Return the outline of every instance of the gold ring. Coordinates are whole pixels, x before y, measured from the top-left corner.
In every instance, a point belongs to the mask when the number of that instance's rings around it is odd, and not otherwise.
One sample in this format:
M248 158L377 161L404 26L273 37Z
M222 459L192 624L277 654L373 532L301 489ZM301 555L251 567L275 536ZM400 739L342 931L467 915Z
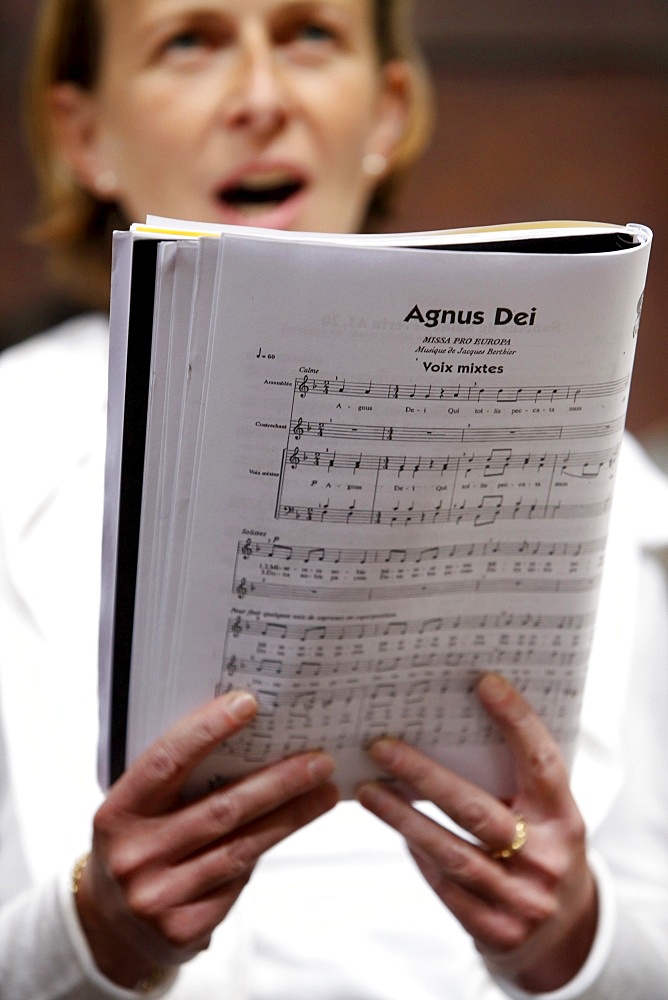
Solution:
M515 815L515 831L513 839L507 847L492 852L491 857L495 860L506 860L517 854L523 847L526 841L528 832L528 825L524 816L519 813Z

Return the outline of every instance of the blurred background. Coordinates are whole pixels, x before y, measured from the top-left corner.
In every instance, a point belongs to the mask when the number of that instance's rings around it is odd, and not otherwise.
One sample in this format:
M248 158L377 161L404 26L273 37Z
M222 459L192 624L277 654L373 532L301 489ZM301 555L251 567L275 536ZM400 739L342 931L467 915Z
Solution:
M431 149L409 180L387 229L429 229L545 218L586 219L620 223L641 222L653 229L655 236L628 417L629 428L664 462L668 437L668 199L668 0L416 0L417 25L437 86L438 122ZM41 252L22 242L21 231L31 219L34 188L20 123L21 82L36 0L1 0L0 28L0 347L8 346L56 320L69 308L49 290Z

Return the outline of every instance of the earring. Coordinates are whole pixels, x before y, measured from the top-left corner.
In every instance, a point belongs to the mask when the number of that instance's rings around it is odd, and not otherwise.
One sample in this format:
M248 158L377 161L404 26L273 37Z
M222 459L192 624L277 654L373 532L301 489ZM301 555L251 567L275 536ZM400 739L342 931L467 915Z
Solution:
M378 177L385 173L389 164L386 157L379 153L367 153L363 159L363 169L366 174L371 177Z
M105 170L95 177L95 187L98 194L103 197L113 195L117 186L117 176L113 170Z

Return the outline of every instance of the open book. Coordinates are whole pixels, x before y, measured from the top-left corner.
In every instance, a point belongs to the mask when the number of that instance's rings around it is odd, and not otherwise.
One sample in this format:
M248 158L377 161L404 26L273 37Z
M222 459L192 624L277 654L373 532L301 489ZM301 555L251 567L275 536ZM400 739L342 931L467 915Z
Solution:
M519 686L547 722L570 761L594 624L616 465L622 435L651 238L645 227L549 223L458 232L346 237L213 227L155 219L115 236L112 292L110 388L101 638L101 778L107 784L172 722L200 703L232 688L251 689L260 703L256 721L212 755L193 778L193 792L215 786L290 753L321 746L336 755L343 794L375 772L364 748L380 734L397 734L493 792L506 795L513 785L509 756L472 690L483 671L501 671Z

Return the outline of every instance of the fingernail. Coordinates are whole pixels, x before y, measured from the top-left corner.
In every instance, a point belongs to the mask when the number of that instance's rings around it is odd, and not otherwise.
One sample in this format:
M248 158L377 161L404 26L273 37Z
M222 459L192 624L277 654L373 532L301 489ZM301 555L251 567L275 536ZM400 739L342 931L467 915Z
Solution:
M376 800L378 796L376 785L371 782L365 782L356 787L355 794L357 800L363 804L370 804Z
M324 753L320 753L311 758L307 765L307 772L310 778L314 781L322 781L329 777L334 772L335 762L331 757Z
M257 703L253 695L248 692L238 692L231 696L227 703L227 708L231 716L238 722L245 722L250 720L255 714L257 707Z
M372 744L369 748L370 755L379 763L388 765L392 763L396 756L396 742L388 738L381 738Z
M372 810L382 807L383 803L387 803L387 792L383 786L383 783L378 781L366 781L358 786L355 790L356 799L365 807Z
M510 689L510 685L504 677L495 673L485 674L478 684L478 691L485 701L491 703L498 702L507 696Z

